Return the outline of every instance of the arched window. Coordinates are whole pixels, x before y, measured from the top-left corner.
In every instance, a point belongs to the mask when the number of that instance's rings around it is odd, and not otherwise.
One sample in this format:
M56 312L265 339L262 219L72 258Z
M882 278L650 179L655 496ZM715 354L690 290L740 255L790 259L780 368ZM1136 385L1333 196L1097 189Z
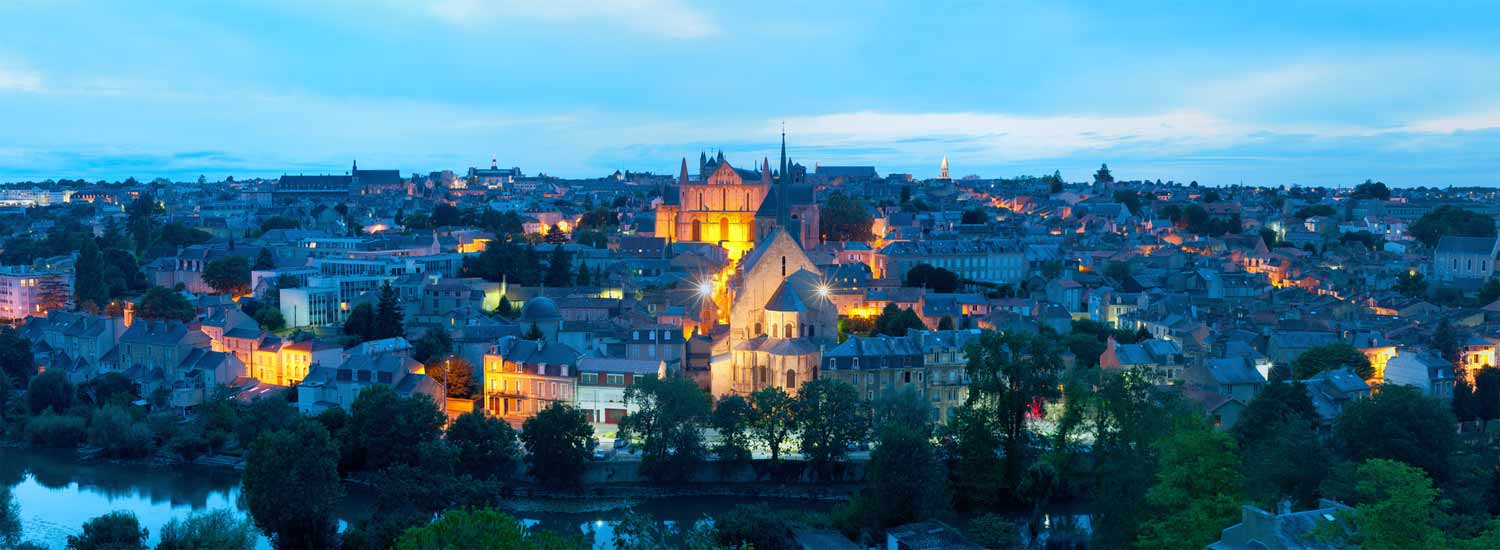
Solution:
M787 264L786 257L782 255L781 260L781 275L783 278L787 276Z
M815 325L807 325L807 338L816 338L815 329Z
M694 219L691 224L691 241L701 241L701 221Z
M752 336L759 336L763 334L762 327L761 323L757 322L754 326L754 332Z
M795 388L797 384L797 378L796 371L792 369L788 369L785 374L785 386L788 388Z
M772 337L780 338L779 337L779 327L773 323L772 328Z
M729 219L725 217L720 219L719 226L719 240L729 240Z
M796 334L791 323L785 323L784 333L788 339L794 338Z

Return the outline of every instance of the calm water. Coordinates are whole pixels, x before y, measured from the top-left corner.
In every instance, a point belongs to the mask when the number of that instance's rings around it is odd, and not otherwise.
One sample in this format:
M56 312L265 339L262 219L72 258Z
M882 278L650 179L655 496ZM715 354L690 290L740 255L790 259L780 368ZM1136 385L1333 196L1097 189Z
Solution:
M240 502L239 473L220 469L181 466L164 468L77 461L71 452L27 450L0 448L0 483L10 487L22 520L22 539L44 543L54 550L61 550L68 535L80 533L83 522L114 510L131 510L149 530L153 546L162 525L195 512L229 508L242 515L248 514ZM689 522L730 508L746 499L727 497L682 497L638 501L525 501L514 503L513 514L551 531L581 533L599 550L611 550L612 526L629 506L670 524ZM343 525L367 514L372 498L355 490L337 513ZM828 504L796 500L768 500L770 506L791 509L825 509ZM262 538L258 547L270 550L270 544Z

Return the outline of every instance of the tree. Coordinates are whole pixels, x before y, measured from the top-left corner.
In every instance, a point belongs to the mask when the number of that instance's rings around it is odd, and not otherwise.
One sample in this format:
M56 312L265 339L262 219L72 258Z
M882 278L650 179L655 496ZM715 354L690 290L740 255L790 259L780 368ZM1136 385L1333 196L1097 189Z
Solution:
M486 415L476 410L458 416L447 431L446 440L457 452L457 465L463 473L478 479L508 480L511 476L520 453L515 432L508 422L496 417Z
M1015 521L1004 516L991 513L982 515L971 521L969 527L965 531L971 542L991 550L1020 550L1026 547L1022 545L1018 527Z
M85 239L83 246L79 251L75 265L74 300L80 307L85 309L100 310L109 303L109 289L104 279L104 271L103 258L99 248L93 239Z
M415 394L410 397L401 397L388 385L373 385L362 390L351 405L349 420L342 435L342 464L346 471L377 470L396 464L419 466L421 445L438 441L446 418L431 398L424 394Z
M1232 524L1240 515L1240 495L1242 480L1234 450L1234 441L1227 435L1202 425L1178 430L1159 444L1160 462L1155 483L1146 494L1146 501L1150 508L1151 517L1142 527L1136 546L1140 548L1195 550L1204 548L1218 539L1224 527Z
M1284 423L1296 421L1306 422L1315 425L1321 421L1304 384L1299 381L1276 381L1266 385L1258 395L1248 404L1231 430L1241 448L1248 448L1272 436Z
M187 519L174 518L162 528L157 550L254 550L257 540L253 523L238 517L229 510L224 509L200 514L192 514Z
M44 411L49 410L59 414L63 413L72 405L74 397L74 388L67 378L66 374L59 370L50 370L37 375L31 379L28 386L27 395L28 404L32 414L39 414Z
M836 192L829 197L824 205L819 211L819 230L826 240L833 242L856 241L871 241L874 237L872 232L873 218L864 201L846 195L840 192Z
M1447 537L1436 525L1438 491L1422 470L1395 460L1373 459L1359 464L1355 494L1361 502L1351 510L1337 513L1339 521L1323 525L1315 534L1321 538L1342 546L1353 546L1368 550L1390 550L1414 548L1442 548L1447 546Z
M1317 432L1314 424L1304 419L1289 419L1276 425L1274 431L1242 448L1242 460L1247 496L1266 509L1272 509L1284 499L1289 499L1302 506L1314 506L1320 493L1320 487L1330 475L1333 457Z
M446 383L446 396L464 399L471 399L476 394L477 382L474 378L474 366L462 357L454 355L431 360L425 366L427 377L440 383Z
M250 446L242 483L245 501L257 527L280 548L331 548L338 534L333 514L344 493L338 471L338 447L321 424L310 419L300 419L289 428L264 434Z
M184 297L179 293L170 289L159 287L154 287L146 291L136 308L134 314L136 318L150 320L172 320L184 322L192 322L197 316L196 308Z
M1388 384L1371 398L1347 403L1335 426L1335 439L1345 458L1354 462L1378 459L1397 460L1424 469L1434 480L1445 481L1450 477L1450 459L1457 446L1456 419L1449 407L1411 387Z
M1445 236L1493 237L1497 234L1493 219L1486 215L1454 206L1442 206L1425 214L1410 226L1409 234L1428 247L1435 247L1440 239Z
M1391 193L1390 189L1382 182L1373 182L1367 179L1364 183L1356 185L1350 198L1359 199L1371 199L1381 201L1389 200Z
M692 472L705 454L702 439L702 430L708 419L710 411L710 398L696 383L683 377L658 378L639 378L625 390L624 399L627 406L634 405L638 411L626 415L619 423L619 430L628 437L639 439L641 443L641 472L657 481L672 480L680 481Z
M803 384L794 399L801 450L818 475L825 476L832 473L832 467L846 458L849 447L853 444L864 441L868 431L868 413L853 386L833 378L819 378Z
M517 519L497 510L487 508L483 509L462 509L446 511L436 520L428 524L407 529L394 543L395 550L425 550L443 548L484 548L526 550L580 550L585 547L581 540L567 539L536 529L529 529Z
M1438 351L1441 357L1449 362L1457 364L1460 359L1458 337L1453 328L1446 318L1441 318L1433 331L1431 343L1433 348Z
M353 307L343 324L342 329L343 333L352 337L359 342L363 342L378 339L375 308L370 303L362 303Z
M1393 289L1405 296L1419 298L1425 297L1426 292L1428 285L1423 275L1414 271L1398 274L1396 283Z
M1029 432L1025 429L1026 417L1041 401L1058 397L1058 376L1063 368L1057 349L1046 338L1018 333L985 332L965 349L968 360L966 370L970 380L971 402L975 408L998 420L1006 456L1006 480L1012 487L1016 485L1029 462Z
M954 410L941 435L947 449L949 464L949 484L956 506L962 510L978 510L989 509L999 502L1004 484L1005 467L999 456L1001 442L996 420L977 409L971 403Z
M988 216L983 209L977 208L973 208L964 210L961 215L961 223L967 225L981 225L987 222Z
M565 287L572 286L572 271L571 254L560 245L555 245L549 257L547 270L544 279L544 285L552 287Z
M899 397L886 403L876 446L871 454L868 473L869 479L867 494L860 497L869 510L876 528L886 528L927 519L947 508L948 500L945 484L946 474L931 442L932 428L922 402L916 399Z
M90 520L83 525L81 535L68 535L65 549L70 550L145 550L148 530L142 527L134 514L127 511L117 510Z
M406 336L403 324L404 315L399 297L389 282L384 282L381 288L375 311L375 320L374 333L377 339L400 337Z
M786 441L795 433L797 426L797 418L794 400L780 387L768 386L751 394L749 402L751 407L750 420L750 434L753 439L770 449L772 461L779 461L781 449Z
M904 337L909 330L927 330L926 324L910 309L902 309L894 303L888 303L874 321L874 334L880 334L899 337Z
M250 264L244 256L228 256L221 259L209 262L204 268L202 276L204 283L219 293L225 293L238 296L249 293L250 277Z
M584 412L559 402L552 404L524 422L520 437L527 451L528 472L541 483L552 486L573 486L579 483L594 443L592 429Z
M141 422L136 422L127 407L116 404L110 404L94 412L89 428L88 437L90 444L101 448L105 456L113 458L134 458L146 456L154 449L154 440L150 428Z
M1500 367L1487 366L1478 370L1474 375L1474 384L1473 395L1476 418L1487 422L1500 419Z
M745 398L734 393L720 398L713 411L710 423L720 436L720 444L714 449L720 461L726 463L743 461L750 458L749 448L751 423L754 410Z
M1355 374L1366 380L1373 379L1374 369L1367 357L1354 346L1340 342L1307 349L1293 361L1292 368L1294 378L1300 380L1309 378L1323 371L1345 367L1351 367Z
M274 307L262 307L257 309L252 317L265 330L275 332L285 328L285 320L279 309Z
M1113 183L1115 180L1107 164L1101 164L1100 168L1094 175L1094 182L1097 184L1104 184Z
M261 248L257 256L252 269L259 270L268 270L273 269L276 267L274 258L270 248Z
M293 218L285 216L271 216L262 222L260 228L262 232L280 229L294 229L299 227L298 221Z
M949 270L923 263L915 266L908 270L905 276L904 285L910 287L921 287L939 293L949 293L956 292L961 284L961 280L957 274Z
M8 326L0 326L0 373L7 377L16 387L22 387L28 384L37 371L29 340L23 337L16 331Z
M9 547L13 547L21 543L20 539L22 530L19 506L12 492L12 488L8 485L0 485L0 544Z
M1156 444L1182 422L1202 422L1190 418L1183 403L1175 394L1159 391L1143 374L1133 371L1099 377L1099 369L1092 369L1087 376L1070 376L1069 405L1060 430L1079 423L1093 428L1093 468L1091 475L1095 500L1098 504L1091 519L1096 543L1107 548L1126 547L1134 542L1141 527L1147 519L1145 495L1155 482L1160 447Z

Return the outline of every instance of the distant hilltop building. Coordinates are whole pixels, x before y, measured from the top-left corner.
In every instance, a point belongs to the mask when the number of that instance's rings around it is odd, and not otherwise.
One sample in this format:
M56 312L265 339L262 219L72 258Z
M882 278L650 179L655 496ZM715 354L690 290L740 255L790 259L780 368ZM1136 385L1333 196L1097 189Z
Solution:
M939 180L950 180L949 165L946 155L942 159L940 165L940 173L938 177Z
M493 156L490 167L486 169L473 167L469 168L466 178L470 184L486 187L497 187L512 183L516 180L525 177L519 167L499 168L496 160Z
M782 140L780 171L773 175L768 160L763 160L760 171L749 171L733 168L720 154L711 159L700 154L700 177L696 180L689 179L687 160L683 159L677 186L663 189L663 199L656 212L655 236L674 242L714 243L723 247L731 259L738 260L776 227L783 226L800 243L818 243L818 209L811 186L802 182L796 174L806 174L786 158L784 134Z
M402 179L399 170L359 170L356 160L352 165L350 173L346 175L283 175L274 184L272 190L272 201L278 204L286 204L304 200L340 202L345 198L351 195L369 194L378 189L403 187Z

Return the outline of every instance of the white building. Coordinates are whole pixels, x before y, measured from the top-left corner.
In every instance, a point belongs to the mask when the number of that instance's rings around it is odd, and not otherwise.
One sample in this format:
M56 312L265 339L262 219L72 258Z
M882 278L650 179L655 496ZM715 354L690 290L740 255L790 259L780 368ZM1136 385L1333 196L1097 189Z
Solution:
M590 417L591 422L597 424L616 425L624 415L635 412L639 409L633 404L627 405L624 398L625 390L646 376L656 378L665 376L666 364L662 361L641 360L635 359L590 357L580 359L578 365L579 378L577 396L577 407Z
M0 266L0 322L14 322L28 317L45 315L49 311L56 309L66 309L72 306L72 296L73 278L71 272L64 270L41 270L26 266Z

